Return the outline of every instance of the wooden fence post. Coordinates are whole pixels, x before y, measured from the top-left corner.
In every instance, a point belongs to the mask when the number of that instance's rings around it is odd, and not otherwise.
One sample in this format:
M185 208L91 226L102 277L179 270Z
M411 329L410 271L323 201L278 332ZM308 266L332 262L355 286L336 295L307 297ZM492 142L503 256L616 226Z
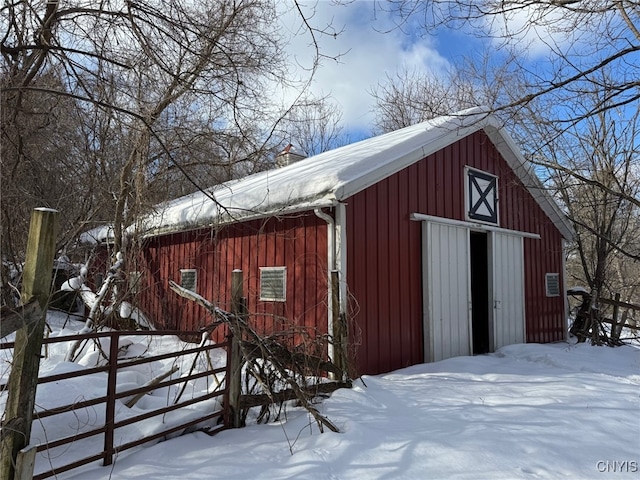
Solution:
M109 364L107 386L107 400L105 406L105 419L104 450L103 466L111 465L113 461L114 449L115 413L115 406L116 400L115 398L117 386L118 360L119 342L120 336L119 332L112 332L109 337L110 344L109 353Z
M37 445L33 445L19 451L16 461L15 480L32 480L37 450Z
M9 378L8 386L9 392L5 412L5 421L0 456L0 471L2 480L11 480L30 476L28 472L16 472L16 465L19 452L27 446L30 439L38 376L47 307L50 291L58 221L58 212L52 209L38 208L32 212L22 284L22 301L25 305L35 296L43 312L38 320L26 325L16 331L16 335L12 367ZM23 465L32 465L29 461Z
M619 307L620 297L620 293L616 293L614 297L615 303L613 307L612 321L611 332L611 340L614 342L618 342L625 322L618 322Z
M236 428L241 426L240 410L241 378L242 356L240 346L240 338L236 333L232 332L231 337L231 352L229 360L230 366L228 370L230 374L228 389L229 404L231 420L231 427ZM232 272L232 313L236 315L245 315L245 308L243 296L243 271L237 269ZM239 334L241 329L236 329Z

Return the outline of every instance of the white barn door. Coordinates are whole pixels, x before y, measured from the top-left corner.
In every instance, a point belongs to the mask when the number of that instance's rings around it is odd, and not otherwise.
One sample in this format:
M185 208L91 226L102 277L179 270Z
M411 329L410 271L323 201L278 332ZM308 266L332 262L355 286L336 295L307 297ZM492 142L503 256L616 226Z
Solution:
M471 354L470 289L469 228L433 222L423 222L423 253L423 278L427 280L423 291L425 305L424 336L425 360L432 362L451 357Z
M493 266L492 270L493 286L493 350L509 344L521 343L525 342L524 279L524 266L523 237L515 235L493 232L492 237L492 250Z

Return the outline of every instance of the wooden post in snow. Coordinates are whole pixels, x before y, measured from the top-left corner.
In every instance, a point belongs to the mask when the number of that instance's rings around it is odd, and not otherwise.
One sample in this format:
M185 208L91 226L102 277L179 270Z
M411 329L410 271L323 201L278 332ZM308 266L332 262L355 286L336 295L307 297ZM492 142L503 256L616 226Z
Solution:
M32 445L20 450L16 460L15 475L15 480L32 480L36 457L37 449L37 445Z
M616 344L618 342L625 322L618 322L618 317L619 311L620 293L616 293L614 299L615 303L613 309L611 332L610 336L612 341Z
M231 427L236 428L241 427L240 406L241 384L241 369L242 363L239 333L241 329L235 328L236 332L231 332L231 350L228 361L231 362L228 371L230 376L229 380L228 391ZM243 271L237 269L232 272L232 313L239 316L245 314L245 308L243 290Z
M26 324L16 331L13 361L8 384L9 390L4 420L0 460L0 471L2 480L10 480L28 477L28 472L17 472L16 467L19 452L27 446L30 440L32 422L47 307L50 290L58 221L58 211L44 208L38 208L33 211L30 224L25 265L23 272L22 297L23 304L27 304L34 296L43 311L36 321ZM18 462L23 465L32 465L32 462Z

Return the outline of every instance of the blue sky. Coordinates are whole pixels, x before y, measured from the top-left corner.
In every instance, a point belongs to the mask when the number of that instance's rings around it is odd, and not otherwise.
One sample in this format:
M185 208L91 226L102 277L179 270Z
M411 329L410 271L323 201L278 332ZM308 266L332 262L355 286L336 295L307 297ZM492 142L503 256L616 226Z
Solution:
M361 0L337 5L332 2L320 0L317 4L310 2L311 6L315 5L316 15L310 20L317 26L332 24L339 33L336 37L318 36L323 53L329 56L341 56L338 60L324 59L310 90L317 96L331 95L342 108L344 128L352 132L371 130L373 98L369 92L379 83L385 81L387 76L393 76L403 69L428 74L441 72L449 66L450 58L469 48L468 40L456 32L438 37L430 36L422 38L407 33L394 27L393 18L387 13L375 8L374 2ZM308 58L313 53L305 39L290 47L292 54L301 59Z
M338 62L325 58L311 89L316 95L329 94L341 105L344 113L343 119L348 129L362 129L371 126L373 100L369 92L380 82L402 70L437 76L463 55L481 55L488 47L494 54L498 53L499 39L478 38L479 29L499 35L507 30L515 34L514 41L521 49L520 56L531 66L531 70L540 73L550 67L547 57L554 50L570 52L579 66L592 63L594 53L611 54L612 45L598 30L608 27L620 29L619 44L614 47L628 46L624 41L626 27L612 16L595 15L591 18L570 19L557 10L545 11L542 22L547 24L531 28L531 17L540 17L541 12L525 8L512 12L507 20L494 17L492 25L487 18L479 19L473 27L466 26L466 30L438 29L436 35L419 35L417 29L405 24L400 28L393 28L397 24L389 13L379 8L383 1L347 0L332 1L328 0L300 0L310 13L315 7L315 14L309 21L318 28L331 23L340 34L334 38L329 36L318 37L323 51L328 56L343 54ZM311 51L305 38L295 38L290 50L298 59L310 58ZM572 28L573 20L578 21L581 28ZM587 20L594 23L587 25L581 23ZM564 74L573 74L570 68ZM421 20L417 14L414 19Z

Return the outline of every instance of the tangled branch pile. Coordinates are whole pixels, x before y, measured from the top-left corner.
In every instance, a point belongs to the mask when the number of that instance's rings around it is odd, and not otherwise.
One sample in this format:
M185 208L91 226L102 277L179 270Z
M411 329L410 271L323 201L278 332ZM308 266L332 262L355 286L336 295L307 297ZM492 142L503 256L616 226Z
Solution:
M257 333L247 320L247 314L226 312L201 296L170 281L170 288L179 295L195 302L207 310L216 320L214 328L221 324L226 325L234 338L238 340L244 377L244 390L246 394L241 397L241 424L245 421L249 408L257 406L262 407L257 421L269 420L274 405L277 410L276 417L281 411L284 401L295 400L313 416L321 432L326 427L335 432L339 432L338 427L319 412L315 405L315 401L319 396L350 385L348 379L331 382L320 376L320 372L326 372L340 379L346 378L341 370L336 365L320 356L289 348L285 342L281 340L283 332L265 336ZM321 344L317 350L325 350L327 339L317 339Z

